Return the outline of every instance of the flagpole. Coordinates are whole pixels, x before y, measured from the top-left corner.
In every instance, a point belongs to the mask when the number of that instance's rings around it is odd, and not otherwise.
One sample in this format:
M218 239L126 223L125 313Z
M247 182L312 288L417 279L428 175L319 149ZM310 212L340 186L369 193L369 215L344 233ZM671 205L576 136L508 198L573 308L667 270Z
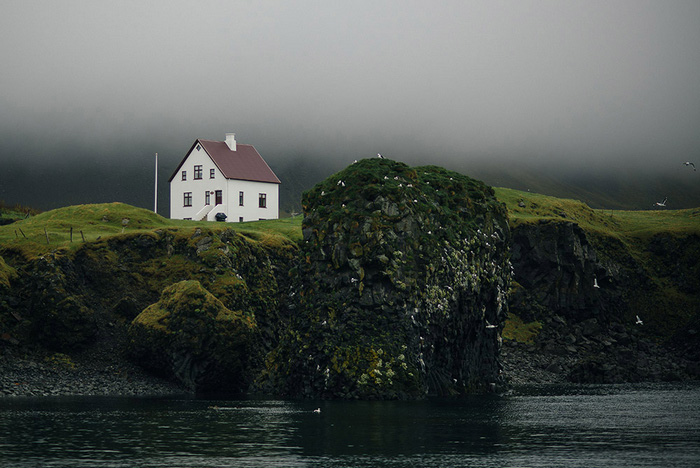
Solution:
M154 194L154 212L157 213L157 208L158 186L158 154L156 151L155 156L155 173Z

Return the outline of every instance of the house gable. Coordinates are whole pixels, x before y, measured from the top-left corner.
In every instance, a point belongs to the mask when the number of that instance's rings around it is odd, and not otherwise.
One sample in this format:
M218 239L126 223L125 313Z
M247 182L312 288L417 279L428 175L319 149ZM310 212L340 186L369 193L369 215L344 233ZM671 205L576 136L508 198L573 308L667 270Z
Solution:
M252 145L236 144L236 151L232 151L225 142L197 139L186 154L169 179L170 183L179 174L182 167L198 145L206 153L226 179L233 179L280 184L280 181L257 151Z

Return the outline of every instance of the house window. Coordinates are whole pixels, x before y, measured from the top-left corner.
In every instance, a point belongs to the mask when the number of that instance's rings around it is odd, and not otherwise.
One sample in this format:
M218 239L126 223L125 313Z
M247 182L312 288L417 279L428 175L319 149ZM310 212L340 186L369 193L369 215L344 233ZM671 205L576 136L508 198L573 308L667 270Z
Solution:
M239 193L239 206L243 206L244 204L244 193L245 192L241 191Z
M259 196L259 207L262 208L266 208L266 194L264 193L260 193Z
M215 177L215 170L216 169L212 168L210 170L210 179L214 179Z
M181 174L181 179L182 181L186 181L187 179L186 171L184 169Z
M205 191L205 205L210 205L211 201L210 198L210 191L206 190L208 191Z
M198 144L196 148L198 152L199 151L201 150L201 146L199 145Z
M195 180L199 180L202 179L202 166L200 165L195 165L194 168L194 178Z
M185 207L191 207L192 205L192 192L184 192L183 205Z

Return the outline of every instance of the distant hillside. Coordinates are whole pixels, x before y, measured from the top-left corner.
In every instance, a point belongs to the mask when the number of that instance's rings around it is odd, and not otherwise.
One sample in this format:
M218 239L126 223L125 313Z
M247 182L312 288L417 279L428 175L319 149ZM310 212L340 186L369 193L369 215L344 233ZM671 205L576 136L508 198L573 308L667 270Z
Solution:
M505 187L563 198L580 199L593 208L618 209L651 209L653 203L668 196L670 209L680 209L700 206L700 171L695 172L674 160L665 171L629 167L597 168L561 167L535 163L520 163L486 162L465 157L448 159L432 154L428 160L405 161L413 165L436 164L483 181L492 186ZM70 205L100 203L117 201L144 208L151 209L153 205L153 174L150 160L112 164L92 160L76 163L82 169L77 172L66 166L65 161L45 162L40 165L30 162L16 162L5 165L0 173L0 199L10 204L18 203L46 210ZM301 194L362 156L331 155L325 156L296 154L278 156L267 161L283 183L280 188L280 209L282 217L300 211ZM165 216L169 215L169 190L167 181L175 167L163 161L159 173L159 213Z

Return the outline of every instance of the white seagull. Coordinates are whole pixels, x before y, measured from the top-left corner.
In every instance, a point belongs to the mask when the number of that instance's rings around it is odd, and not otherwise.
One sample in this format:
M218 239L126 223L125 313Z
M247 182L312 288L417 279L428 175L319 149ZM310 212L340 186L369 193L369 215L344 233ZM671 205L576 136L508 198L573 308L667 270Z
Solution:
M379 153L377 153L377 157L381 159L383 159L383 156Z
M666 207L667 198L666 196L662 202L657 202L652 206Z
M634 322L638 325L643 325L643 321L640 319L638 315L636 315L636 322Z
M682 163L686 166L692 166L694 171L696 171L697 170L694 163L692 162L687 161L687 162Z
M600 287L597 282L597 277L594 277L594 282L593 287L596 288L600 288Z
M315 413L320 413L321 411L321 409L319 408L315 409L312 411Z
M494 325L490 324L487 320L486 322L486 324L485 328L488 329L492 329L496 328L496 325Z

